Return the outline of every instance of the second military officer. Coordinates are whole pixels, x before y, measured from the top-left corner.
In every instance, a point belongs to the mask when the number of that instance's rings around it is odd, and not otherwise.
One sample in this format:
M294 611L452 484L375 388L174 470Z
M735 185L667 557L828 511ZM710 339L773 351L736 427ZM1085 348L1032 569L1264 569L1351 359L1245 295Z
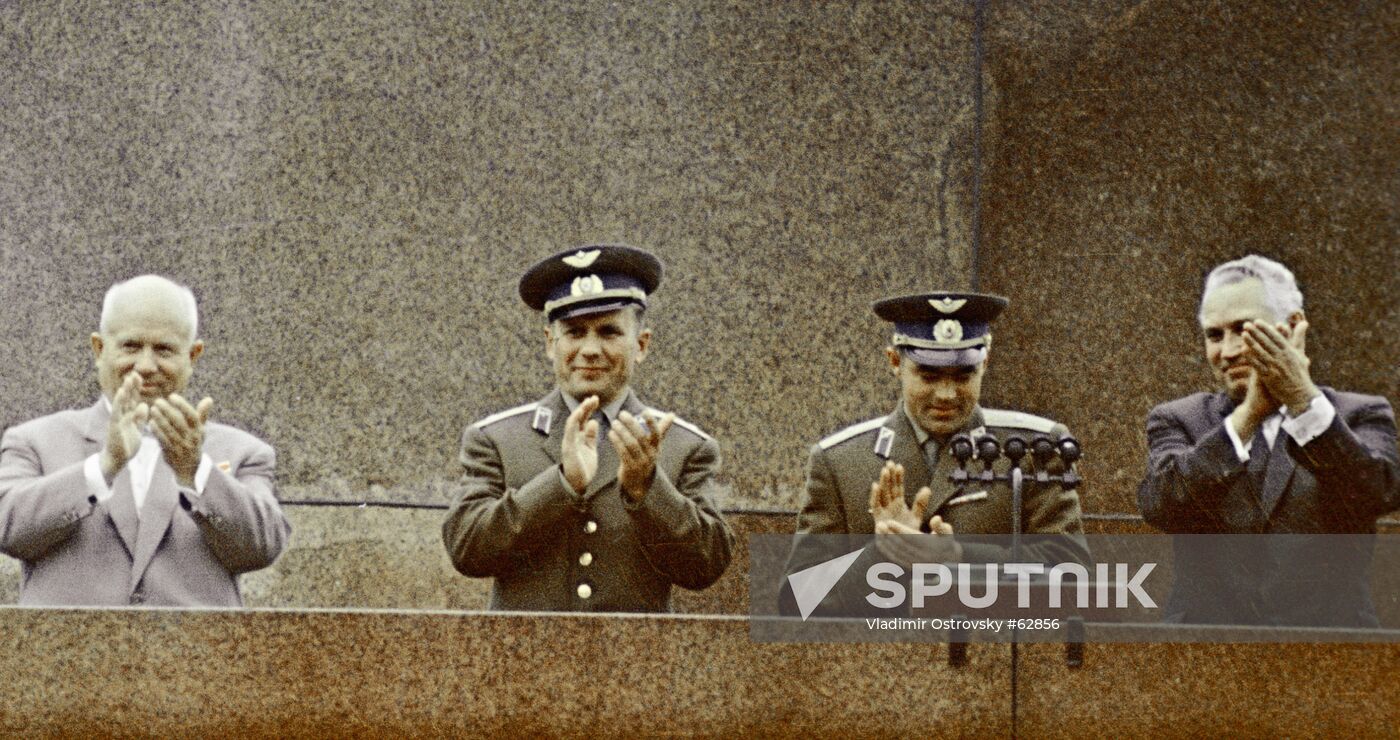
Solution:
M866 548L861 559L900 562L1005 562L1011 558L1010 540L973 536L1010 534L1013 530L1013 502L1009 486L1001 482L958 487L949 478L958 465L949 442L962 433L975 440L986 435L1061 438L1069 435L1065 425L1026 413L980 407L979 402L991 339L991 324L1009 302L1005 298L983 294L938 292L889 298L873 304L876 315L894 324L893 339L884 351L902 392L893 412L849 427L823 439L811 449L797 524L797 538L786 571L799 572L847 549L846 539L822 535L926 534L922 537L876 537L877 548ZM1089 562L1082 531L1080 503L1076 492L1052 484L1028 486L1022 495L1020 529L1029 536L1017 556L1022 562ZM826 614L864 611L861 600L837 588L822 606Z
M494 578L490 608L511 610L670 611L672 584L699 590L718 580L730 562L734 536L715 505L720 452L716 441L691 423L646 407L629 388L634 370L647 356L653 334L643 323L648 298L661 281L662 265L652 254L627 246L599 245L558 253L532 266L520 280L519 293L527 305L546 314L545 351L553 366L558 386L541 400L492 415L467 427L460 447L464 488L454 501L443 526L444 541L455 567L465 575Z

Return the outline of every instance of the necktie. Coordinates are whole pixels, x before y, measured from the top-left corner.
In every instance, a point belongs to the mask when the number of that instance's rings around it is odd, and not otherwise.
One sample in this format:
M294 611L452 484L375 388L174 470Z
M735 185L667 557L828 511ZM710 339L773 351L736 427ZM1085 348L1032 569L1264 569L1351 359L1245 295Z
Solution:
M1268 465L1270 449L1262 426L1253 437L1249 453L1249 458L1247 466L1248 475L1258 496L1262 499L1266 473Z
M931 436L923 444L923 452L930 476L927 485L933 491L938 491L938 466L940 447ZM915 481L906 481L906 498L911 507L921 485ZM920 531L928 531L927 522L934 512L926 511L920 526Z
M600 447L608 442L607 435L610 429L611 422L602 409L594 412L591 419L598 422L598 442Z
M923 444L923 452L925 460L931 475L936 474L937 464L938 464L939 446L931 436Z
M598 459L598 468L590 488L591 489L599 485L599 480L611 479L617 471L618 461L617 455L607 435L612 423L601 410L595 412L592 418L598 422L598 437L597 441Z

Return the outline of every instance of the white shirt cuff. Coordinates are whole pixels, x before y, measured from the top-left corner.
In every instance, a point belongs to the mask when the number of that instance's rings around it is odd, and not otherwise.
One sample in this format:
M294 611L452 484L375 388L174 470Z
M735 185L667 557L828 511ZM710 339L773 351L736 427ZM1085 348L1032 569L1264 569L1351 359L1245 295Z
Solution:
M86 458L84 465L84 470L89 494L99 502L107 501L114 493L107 485L102 472L99 457L101 453L95 453Z
M1238 458L1240 462L1248 462L1249 458L1249 449L1242 441L1233 426L1228 416L1223 422L1228 436L1233 445Z
M193 492L196 497L201 496L203 492L213 469L213 461L207 454L203 454L195 474L194 479L195 486Z
M1303 446L1322 434L1332 423L1336 415L1335 407L1325 396L1319 393L1309 404L1308 408L1296 417L1285 416L1282 426L1298 445Z
M101 453L95 453L84 460L84 470L89 492L98 502L106 501L113 495L114 491L108 487L103 476L99 457ZM194 492L195 496L202 495L213 468L213 461L206 453L201 459L195 475L195 485Z

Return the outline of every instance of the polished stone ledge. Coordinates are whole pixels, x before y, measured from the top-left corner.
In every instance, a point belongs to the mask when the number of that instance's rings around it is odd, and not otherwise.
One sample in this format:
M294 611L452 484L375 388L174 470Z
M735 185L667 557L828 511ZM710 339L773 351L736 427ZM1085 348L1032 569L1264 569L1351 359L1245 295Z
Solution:
M378 735L544 734L548 735L831 734L913 734L934 726L951 733L1006 735L1010 729L1009 647L996 645L975 646L964 668L949 667L944 646L921 644L756 644L750 640L748 621L742 617L316 610L37 609L4 606L0 612L0 733L19 735L222 735L300 737ZM918 686L940 688L919 701L891 700Z

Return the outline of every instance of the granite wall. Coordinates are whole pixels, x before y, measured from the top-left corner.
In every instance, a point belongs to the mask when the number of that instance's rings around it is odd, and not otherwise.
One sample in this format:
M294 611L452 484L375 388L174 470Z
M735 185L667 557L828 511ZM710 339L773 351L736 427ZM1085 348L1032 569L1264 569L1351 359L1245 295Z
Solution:
M85 610L38 610L0 606L0 723L4 735L21 737L152 736L319 738L437 737L904 736L927 733L929 726L959 736L1007 736L1013 730L1010 646L971 645L964 667L951 667L941 644L758 644L751 640L747 619L731 617L463 614L420 612ZM940 688L910 701L911 686Z
M1014 297L998 334L988 399L1064 419L1086 443L1084 504L1089 511L1136 513L1135 490L1145 468L1145 415L1157 403L1213 386L1196 315L1203 276L1217 263L1253 252L1282 260L1299 276L1311 329L1307 336L1314 377L1322 384L1383 395L1400 404L1400 227L1400 140L1395 136L1396 106L1400 102L1399 5L1381 2L1168 3L1147 1L1063 11L1059 3L993 3L989 14L986 63L1003 101L995 111L999 141L987 166L982 205L984 236L978 262L980 286Z
M87 337L97 323L101 293L111 282L151 270L189 283L201 299L207 348L192 391L214 397L217 417L256 430L279 448L284 498L443 501L436 484L451 475L457 440L465 423L545 394L553 380L543 355L542 323L514 294L522 268L552 251L592 241L622 241L654 249L669 267L651 317L658 339L636 385L653 405L676 410L722 439L736 504L791 506L808 445L825 433L890 407L894 392L878 369L884 330L867 308L874 297L938 284L970 284L972 8L960 1L799 4L532 2L501 3L270 2L4 4L0 19L0 301L17 318L0 342L10 361L0 381L0 419L5 425L96 398Z
M452 483L456 437L470 420L543 394L549 385L538 320L514 296L519 270L544 253L583 242L616 239L656 249L670 266L652 318L659 342L637 381L651 403L677 410L721 438L732 488L724 504L737 509L789 509L795 501L806 447L823 434L891 407L895 388L879 369L885 330L867 310L872 297L938 285L994 290L1014 299L1000 326L984 400L1066 420L1085 444L1086 511L1130 515L1146 449L1141 423L1152 404L1210 385L1193 318L1200 278L1213 263L1254 250L1285 260L1304 280L1317 377L1332 385L1400 397L1397 237L1395 109L1400 12L1388 3L989 2L979 38L972 3L944 2L736 5L712 1L640 6L551 2L440 6L434 3L4 4L0 9L0 301L16 319L1 337L0 425L92 401L97 393L87 342L106 285L146 270L191 283L202 301L206 352L193 391L215 397L218 417L260 433L279 448L283 499L444 503ZM407 534L401 517L364 518L345 531L337 514L307 515L296 541L341 569L312 592L370 594L377 582L361 561L431 544L439 515L425 510ZM441 572L403 586L401 604L442 598ZM973 115L974 58L984 58L983 116ZM298 574L295 549L274 577L302 584L323 566Z
M970 644L963 665L951 666L943 644L755 644L746 619L731 617L462 614L420 612L88 610L37 610L0 607L0 731L17 736L143 736L334 737L528 735L583 737L689 736L860 737L952 736L979 737L1393 737L1400 715L1392 680L1400 649L1396 644L1087 644L1082 667L1068 668L1063 644Z
M723 440L735 508L784 508L794 504L805 447L826 432L886 410L895 391L879 369L884 330L867 311L873 297L934 286L979 287L1011 296L985 390L986 401L1064 419L1085 442L1086 504L1097 532L1126 526L1145 452L1140 423L1153 403L1210 385L1193 319L1199 280L1212 263L1254 250L1286 260L1303 277L1319 378L1400 401L1396 203L1399 6L1375 0L1340 2L989 1L979 46L972 1L731 4L717 0L658 3L207 2L198 5L0 2L0 300L13 319L0 337L0 426L95 399L88 341L106 285L151 270L191 283L202 301L207 352L193 390L215 397L218 417L258 432L279 447L284 499L442 503L458 433L470 420L543 394L549 385L537 320L513 296L519 270L543 254L591 240L620 240L655 249L670 266L652 318L659 341L637 384L653 404L676 409ZM977 646L959 671L934 646L754 646L742 618L548 618L439 614L5 610L2 729L16 733L163 732L233 727L262 735L535 730L571 734L697 731L844 733L1078 734L1080 730L1370 735L1396 725L1393 646L1090 645L1085 669L1065 669L1061 645ZM293 547L276 567L245 579L250 603L479 606L486 583L453 576L434 540L440 512L289 507L298 525ZM983 117L973 112L977 52L985 58ZM932 702L899 700L910 685L940 687ZM17 564L4 562L0 590L12 596ZM541 702L540 685L563 687L565 700Z

